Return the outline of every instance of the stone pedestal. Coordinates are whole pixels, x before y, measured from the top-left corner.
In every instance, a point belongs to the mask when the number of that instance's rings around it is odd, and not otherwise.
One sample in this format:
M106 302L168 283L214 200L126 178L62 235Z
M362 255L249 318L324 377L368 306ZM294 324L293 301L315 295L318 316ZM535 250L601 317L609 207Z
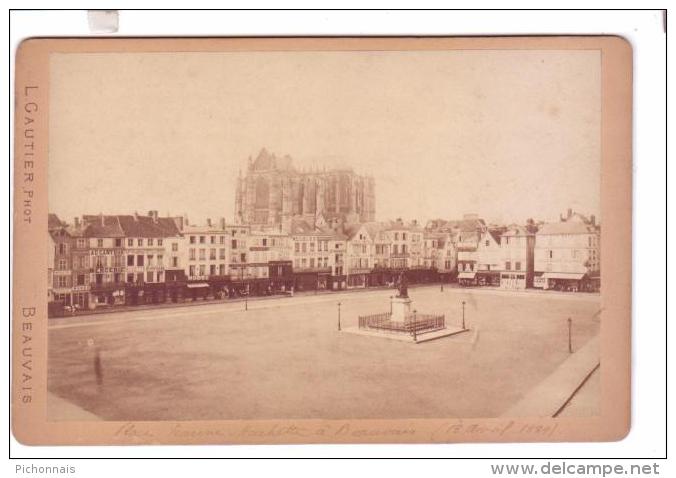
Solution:
M394 322L404 322L406 318L410 315L411 311L411 305L412 301L410 298L406 298L394 297L392 300L392 313L391 320Z

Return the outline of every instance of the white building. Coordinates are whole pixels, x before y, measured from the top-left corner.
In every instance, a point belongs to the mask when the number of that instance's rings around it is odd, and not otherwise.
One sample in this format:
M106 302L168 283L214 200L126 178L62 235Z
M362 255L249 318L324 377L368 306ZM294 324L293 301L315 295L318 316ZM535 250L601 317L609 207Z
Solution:
M543 224L536 235L534 254L534 267L535 271L534 286L546 289L577 290L594 290L600 286L600 229L597 225L594 216L589 219L568 209L567 215L561 218L560 222Z
M535 235L532 228L516 225L512 225L502 234L500 244L500 287L504 289L525 289L533 286L534 260Z

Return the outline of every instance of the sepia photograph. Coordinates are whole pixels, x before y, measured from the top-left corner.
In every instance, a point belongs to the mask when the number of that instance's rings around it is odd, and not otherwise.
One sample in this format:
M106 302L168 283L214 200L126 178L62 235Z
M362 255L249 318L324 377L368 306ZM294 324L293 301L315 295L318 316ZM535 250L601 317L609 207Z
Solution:
M557 39L515 47L513 38L450 46L412 39L340 40L267 39L202 51L193 44L117 48L114 40L52 49L48 55L48 152L44 167L46 204L39 234L46 254L39 289L46 317L45 420L58 426L85 422L92 427L115 421L111 437L156 441L152 423L171 423L166 432L179 441L301 440L460 441L482 431L482 419L492 419L483 438L557 439L558 419L601 419L605 355L601 354L602 329L608 320L608 283L621 284L621 277L602 270L603 245L616 244L617 227L607 233L606 221L623 217L602 192L607 137L604 133L604 67L601 47L566 45ZM189 435L189 422L243 422L236 436L211 428ZM438 420L422 438L406 420ZM285 421L287 429L246 427L258 421ZM321 423L330 438L300 424ZM547 419L546 425L518 419ZM358 423L379 423L377 430Z

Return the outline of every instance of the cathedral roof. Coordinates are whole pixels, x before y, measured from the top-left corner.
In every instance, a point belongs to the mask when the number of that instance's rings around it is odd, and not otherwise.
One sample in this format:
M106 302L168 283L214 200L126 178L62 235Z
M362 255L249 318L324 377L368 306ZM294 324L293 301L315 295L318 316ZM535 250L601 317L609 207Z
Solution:
M275 155L268 152L266 148L262 148L257 157L253 163L253 170L265 170L274 169L275 165Z

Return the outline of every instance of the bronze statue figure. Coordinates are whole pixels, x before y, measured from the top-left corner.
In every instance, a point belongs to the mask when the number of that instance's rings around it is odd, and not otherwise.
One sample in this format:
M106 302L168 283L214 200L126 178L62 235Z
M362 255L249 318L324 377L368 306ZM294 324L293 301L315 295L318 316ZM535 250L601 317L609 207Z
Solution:
M399 278L398 290L398 294L397 297L402 298L408 298L408 294L407 279L405 273L401 272Z

